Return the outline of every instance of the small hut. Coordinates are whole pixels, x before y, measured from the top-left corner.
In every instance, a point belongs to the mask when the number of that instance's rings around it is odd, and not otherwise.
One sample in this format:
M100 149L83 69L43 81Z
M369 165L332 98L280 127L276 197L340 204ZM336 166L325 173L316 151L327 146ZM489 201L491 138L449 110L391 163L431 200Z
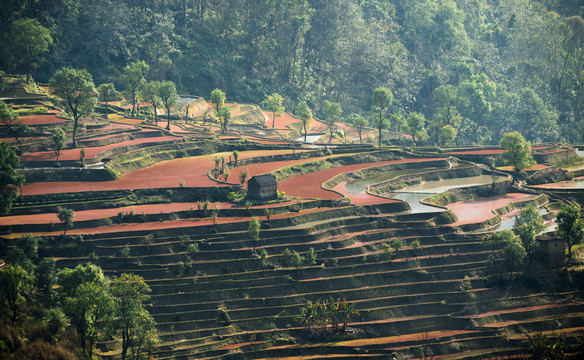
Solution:
M274 176L270 174L264 174L255 176L248 180L248 194L250 198L260 200L269 200L277 198L277 187L278 183Z
M536 250L537 257L546 265L551 268L556 268L561 266L564 264L565 256L566 245L563 240L558 238L551 234L545 234L538 238L538 246Z

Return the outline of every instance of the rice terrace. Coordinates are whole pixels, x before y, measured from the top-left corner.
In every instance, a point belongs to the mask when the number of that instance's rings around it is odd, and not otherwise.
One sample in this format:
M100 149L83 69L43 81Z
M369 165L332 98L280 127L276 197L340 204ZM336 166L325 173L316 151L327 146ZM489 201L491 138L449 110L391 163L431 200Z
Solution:
M58 17L45 7L0 5L11 12L11 18L1 14L0 30L7 36L2 46L15 55L0 59L0 359L341 359L429 360L429 359L584 359L584 129L571 97L555 109L540 90L519 86L510 69L504 86L460 59L448 64L436 54L455 51L456 45L409 44L409 33L391 22L404 18L416 25L418 12L432 11L432 26L449 15L453 34L431 33L470 43L479 41L472 24L462 20L471 10L456 1L408 1L408 6L391 1L338 1L345 15L318 1L281 2L295 21L276 15L283 10L268 2L230 4L238 9L229 17L229 8L200 1L137 5L129 0L119 6L125 14L151 24L151 33L134 21L141 42L121 39L128 47L91 60L63 45L68 40L61 25L43 26L47 18ZM414 85L397 76L384 80L362 57L378 60L391 55L370 45L350 50L357 64L346 69L318 48L315 28L333 38L326 16L337 16L348 27L366 26L369 37L383 34L384 44L403 41L402 50L436 73ZM556 10L565 17L565 74L584 48L582 18L563 2L544 2L540 7L515 8L505 1L499 6L514 10L518 18L511 20L493 10L505 32L482 41L520 54L519 38L510 22L536 32L525 24L527 12L542 22L548 12L542 9L556 3ZM249 42L269 59L260 60L250 48L228 66L212 49L236 45L236 36L255 33ZM78 22L110 18L117 25L117 15L95 3L61 13ZM191 61L199 67L201 54L185 59L190 47L197 48L209 61L206 74L185 71ZM238 72L263 65L276 79L287 79L277 86L264 73L253 80ZM186 37L190 26L217 38L217 45ZM408 58L391 60L390 72L420 71L408 67ZM209 20L239 18L223 34ZM273 25L293 38L276 37L259 46ZM241 75L235 80L218 73L217 65ZM20 49L20 44L34 38L33 53ZM329 72L355 72L352 82ZM267 49L275 45L282 57L273 57ZM120 66L124 52L136 52ZM93 44L80 26L78 35ZM529 68L513 67L524 76ZM184 85L199 78L202 85ZM417 46L427 47L427 58ZM358 74L371 80L362 84Z

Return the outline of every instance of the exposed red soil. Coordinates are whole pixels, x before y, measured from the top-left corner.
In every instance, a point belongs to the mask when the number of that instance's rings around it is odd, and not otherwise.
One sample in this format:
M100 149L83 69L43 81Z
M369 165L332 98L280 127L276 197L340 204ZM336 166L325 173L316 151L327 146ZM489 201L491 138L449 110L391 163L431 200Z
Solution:
M497 155L506 152L506 150L502 149L491 149L489 150L482 150L462 151L458 151L446 153L449 155Z
M217 350L230 350L245 346L252 344L254 343L250 342L247 342L245 343L240 343L228 345L222 347Z
M140 103L136 103L135 105L137 108L140 107L147 107L152 105L152 103L146 102L138 102ZM132 108L132 104L128 104L130 105L118 106L121 108L127 109L131 109Z
M575 183L584 181L584 176L580 177L577 177L572 180L564 181L556 183L552 183L537 185L532 186L538 188L551 189L555 189L572 188L576 188L576 187Z
M23 125L36 125L49 124L66 122L72 120L57 117L56 115L29 115L25 116L21 116L20 119Z
M550 166L543 164L536 164L531 167L522 169L522 171L537 171L545 169L550 167ZM514 167L512 166L505 166L503 167L497 167L498 170L509 171L514 171Z
M520 308L506 309L494 311L478 314L461 316L462 318L466 318L475 319L489 316L512 313L533 311L538 310L568 306L580 305L576 303L567 303L565 304L550 304Z
M283 113L279 116L276 116L275 121L275 129L286 129L291 124L300 122L301 121L288 113ZM268 111L264 111L267 117L265 124L268 128L272 129L273 115L275 113Z
M410 341L421 341L427 339L435 339L465 334L479 333L481 331L473 330L451 330L449 331L433 331L425 333L419 333L396 336L374 338L343 341L336 343L336 345L341 346L358 347L363 346L389 344Z
M166 221L162 222L135 223L119 224L110 226L106 226L94 228L76 229L71 229L66 233L71 235L100 234L125 232L148 231L172 229L213 225L212 217L202 218ZM227 224L243 222L249 222L251 217L239 216L241 217L218 217L215 224ZM283 214L272 215L272 219L292 218L299 215L299 213L287 213ZM303 210L300 214L306 214L329 210L331 208L318 208L314 209ZM56 236L62 233L62 231L54 231L50 232L37 233L34 235L49 236ZM11 234L12 237L18 234ZM58 228L60 224L55 225Z
M179 187L182 181L184 186L197 187L225 186L208 178L207 174L215 165L214 160L215 156L223 156L228 159L230 152L209 155L176 159L158 163L149 167L124 174L117 181L95 182L54 182L27 184L22 188L22 195L33 195L68 192L99 191L134 189L159 188ZM240 151L240 159L269 155L290 153L292 150L263 150L259 151ZM230 179L238 179L233 171ZM73 159L78 159L79 149L72 149L77 151L77 156ZM95 148L86 148L86 157L89 150ZM313 159L305 159L310 162Z
M374 163L356 164L339 167L292 177L281 181L278 186L279 190L284 191L289 195L304 198L317 198L330 200L343 198L343 196L330 190L326 190L320 187L321 184L329 180L335 176L343 173L361 170L367 168L381 166L391 164L395 164L415 162L422 162L430 160L441 160L439 159L429 159L407 159L384 161Z
M457 217L459 221L452 225L458 225L481 222L493 217L494 215L493 210L503 207L511 203L533 199L537 196L536 195L517 193L510 193L503 196L486 198L482 198L459 202L448 205L447 208L453 211Z
M459 151L455 151L447 153L447 154L452 155L493 155L500 154L506 152L506 150L504 149L487 149L483 150L477 150ZM534 146L531 150L536 150L548 148L550 146Z
M168 203L139 205L115 208L84 210L75 212L75 221L84 221L108 218L117 216L121 212L126 215L132 212L136 215L147 214L165 214L175 212L191 210L197 210L198 206L196 202L185 202L183 203ZM59 223L56 213L42 213L44 214L19 215L0 217L0 226L16 225L23 224L42 224ZM246 205L223 202L215 202L210 205L212 211L217 204L220 209L244 209ZM264 205L250 207L258 209L277 207L293 204L295 202L289 201L280 203L264 204Z
M351 202L357 205L366 205L386 203L391 203L400 202L400 200L385 198L368 194L366 191L358 195L354 195L348 192L346 188L346 181L335 186L332 190L338 192L342 194L351 200Z
M174 136L163 136L161 137L141 138L108 145L99 147L91 147L85 148L85 158L92 158L106 150L119 147L139 144L165 142L175 141L181 138ZM45 151L43 152L39 152L29 153L19 156L21 162L30 161L56 161L56 153L53 151ZM68 149L61 150L59 158L61 160L78 160L80 156L80 148Z

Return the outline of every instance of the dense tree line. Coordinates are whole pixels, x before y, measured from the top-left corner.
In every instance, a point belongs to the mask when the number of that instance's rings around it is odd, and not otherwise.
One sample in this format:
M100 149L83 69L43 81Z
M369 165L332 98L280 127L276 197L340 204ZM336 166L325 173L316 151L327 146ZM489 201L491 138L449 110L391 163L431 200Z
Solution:
M413 112L408 130L416 141L466 143L497 143L505 132L518 131L530 142L564 140L582 143L584 134L584 7L570 0L547 0L538 2L526 0L242 0L211 1L207 0L77 0L22 0L3 2L0 6L0 30L2 34L0 68L33 75L40 80L48 80L58 69L67 66L86 70L93 75L96 84L114 83L117 88L126 88L121 80L127 65L144 60L147 81L173 81L181 92L205 95L218 87L236 101L259 103L272 93L283 94L285 109L293 109L303 100L318 117L326 118L326 101L340 104L344 119L355 119L349 114L360 114L375 121L375 110L371 95L373 88L389 88L393 96L389 109L391 129L399 129ZM36 30L42 40L29 54L44 57L44 61L23 56L22 41L15 36L26 19L35 19L28 26L39 24L50 31Z
M149 298L150 289L141 276L123 273L116 277L106 278L99 266L89 263L72 268L59 269L55 259L42 256L47 247L61 246L70 241L82 241L82 237L42 238L26 235L15 240L8 249L3 248L7 264L0 271L0 358L7 359L78 359L82 358L93 359L99 340L118 339L121 359L145 359L145 354L152 351L157 341L157 335L153 318L146 309ZM94 261L98 260L94 253L88 257Z

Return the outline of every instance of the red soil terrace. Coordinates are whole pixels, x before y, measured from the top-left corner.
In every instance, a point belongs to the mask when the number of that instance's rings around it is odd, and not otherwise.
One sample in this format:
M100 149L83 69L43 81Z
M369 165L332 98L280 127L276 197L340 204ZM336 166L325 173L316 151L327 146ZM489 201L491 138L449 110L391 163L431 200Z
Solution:
M199 187L226 186L208 178L207 174L215 165L214 160L215 156L228 158L230 153L216 154L176 159L158 163L149 167L124 174L117 181L95 182L54 182L27 184L22 187L22 195L34 195L54 193L135 189L180 187L181 181L184 186ZM292 150L263 150L259 151L240 151L240 159L260 156L290 153ZM232 171L232 178L237 178Z
M179 137L171 136L161 136L163 137L144 138L136 139L108 145L99 147L95 147L85 148L85 158L92 158L106 150L119 147L139 144L150 143L174 141L180 139ZM34 161L56 161L56 153L53 151L45 151L41 152L29 153L19 156L21 162ZM59 159L64 161L67 160L78 160L80 157L80 148L74 149L66 149L61 151L60 154Z
M20 119L23 125L41 125L46 124L61 123L66 122L72 120L57 117L56 115L28 115L26 116L21 116Z
M459 221L451 225L459 225L480 222L492 218L494 215L493 210L503 207L511 203L534 199L536 195L517 193L510 193L503 196L486 198L482 198L459 202L447 205L447 209L453 210Z

